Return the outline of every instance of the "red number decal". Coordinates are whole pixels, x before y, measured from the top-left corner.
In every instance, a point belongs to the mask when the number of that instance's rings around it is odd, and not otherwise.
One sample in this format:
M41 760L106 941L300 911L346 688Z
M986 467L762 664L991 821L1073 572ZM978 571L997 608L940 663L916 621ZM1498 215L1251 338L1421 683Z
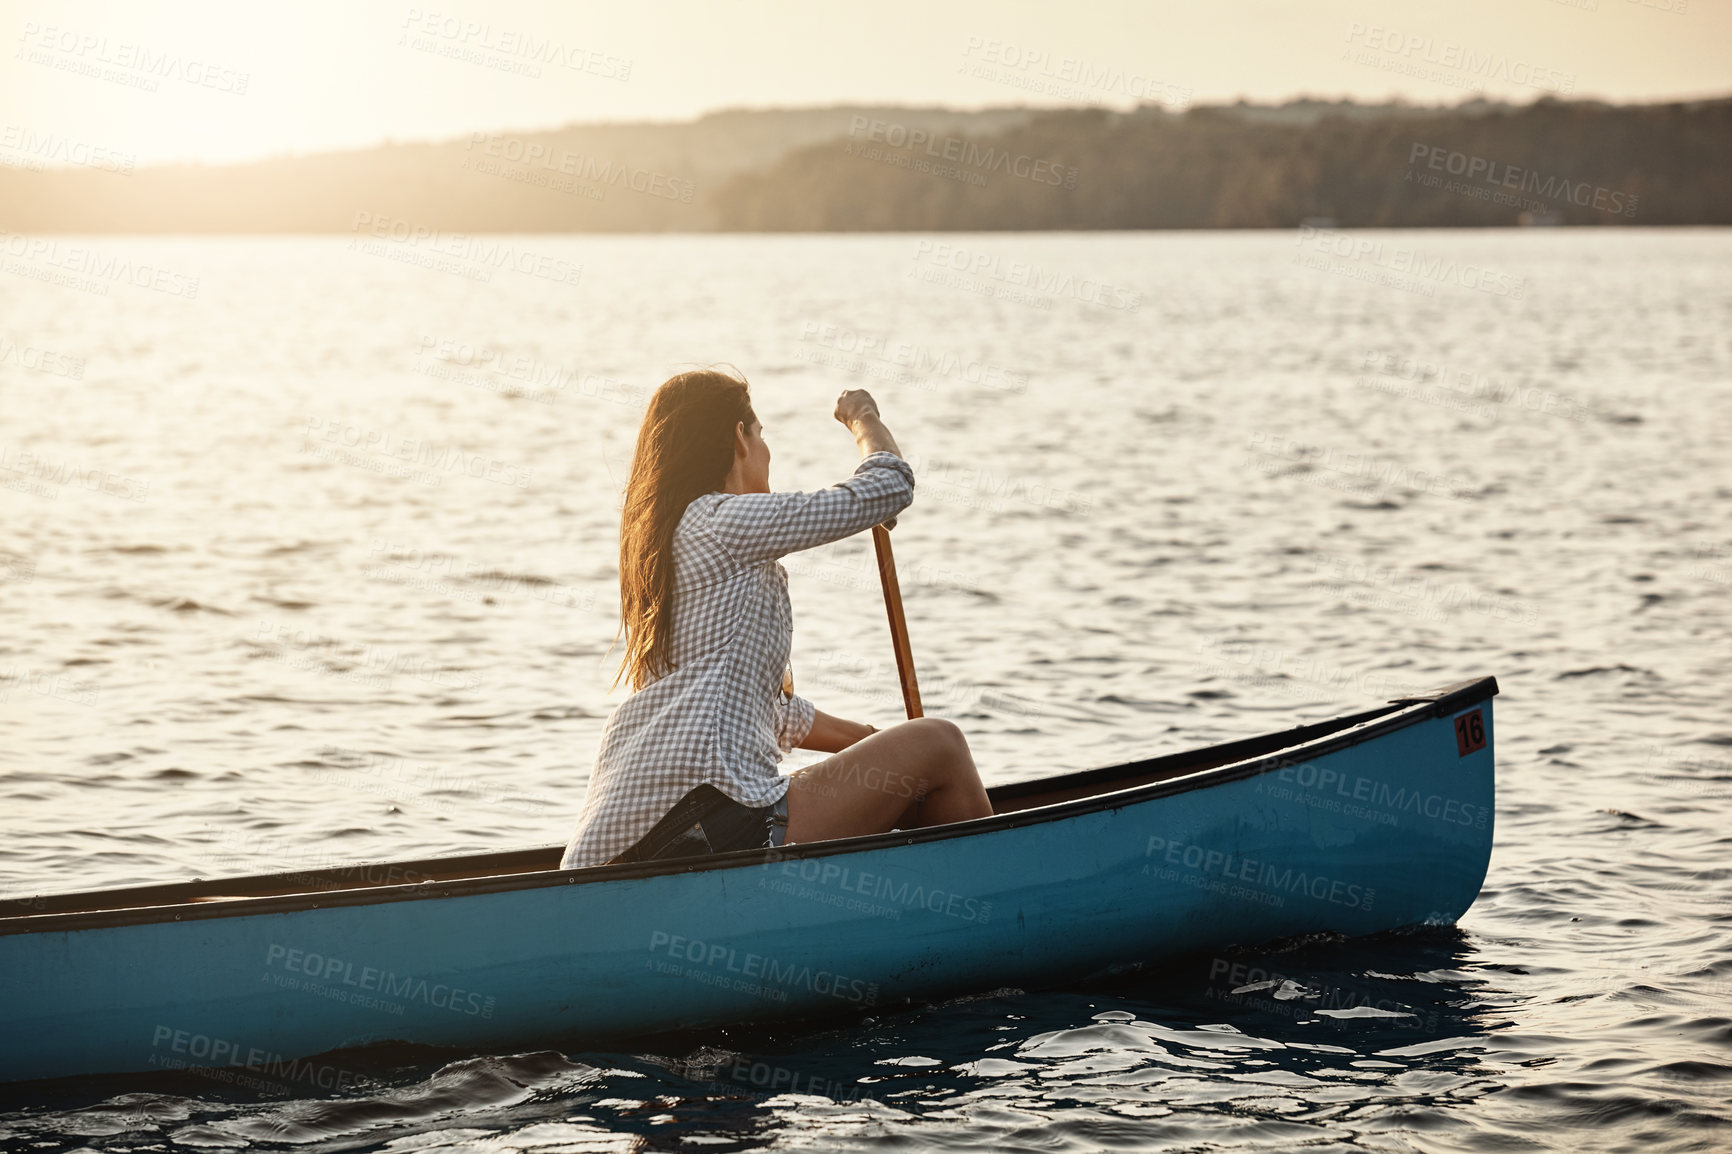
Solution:
M1484 727L1481 711L1477 709L1457 717L1454 721L1454 728L1458 750L1458 756L1464 757L1471 753L1484 748L1486 743Z

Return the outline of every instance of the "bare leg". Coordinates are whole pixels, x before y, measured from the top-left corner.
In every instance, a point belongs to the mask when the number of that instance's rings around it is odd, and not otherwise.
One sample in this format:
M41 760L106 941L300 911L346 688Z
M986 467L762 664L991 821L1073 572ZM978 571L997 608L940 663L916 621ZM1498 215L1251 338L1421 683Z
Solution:
M838 753L793 774L788 791L789 809L788 842L805 842L887 831L908 819L919 825L936 825L990 815L992 810L963 734L952 722L922 717L873 734Z

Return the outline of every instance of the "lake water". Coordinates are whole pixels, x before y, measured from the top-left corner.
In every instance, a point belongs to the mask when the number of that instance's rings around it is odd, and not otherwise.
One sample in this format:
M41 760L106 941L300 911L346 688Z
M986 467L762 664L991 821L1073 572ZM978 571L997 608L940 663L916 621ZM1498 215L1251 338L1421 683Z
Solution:
M1456 929L1245 950L1094 987L995 993L828 1029L718 1032L639 1053L371 1057L358 1086L249 1088L201 1078L66 1083L49 1096L0 1090L0 1146L35 1149L633 1150L783 1146L1023 1149L1694 1150L1732 1145L1732 469L1732 232L1586 229L1447 233L508 238L510 250L321 239L0 239L0 896L564 842L612 697L617 498L645 395L672 371L725 360L750 378L781 488L818 488L848 475L856 454L829 411L839 387L870 387L920 477L896 549L927 710L963 724L989 783L1043 776L1267 731L1485 673L1500 678L1497 843L1483 895ZM885 724L901 707L868 544L861 539L790 558L797 688L827 711Z

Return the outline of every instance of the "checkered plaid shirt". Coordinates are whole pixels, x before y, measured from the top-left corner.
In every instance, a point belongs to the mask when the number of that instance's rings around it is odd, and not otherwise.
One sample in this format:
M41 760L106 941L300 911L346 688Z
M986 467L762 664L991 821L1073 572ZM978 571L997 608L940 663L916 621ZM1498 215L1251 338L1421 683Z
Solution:
M788 784L775 765L809 733L815 709L808 701L781 691L793 633L786 572L775 558L843 538L893 518L913 500L914 474L909 464L891 453L876 452L863 459L851 479L821 491L756 494L709 493L697 498L685 510L673 537L674 593L670 655L671 671L633 693L609 718L576 830L564 853L561 869L602 864L632 845L693 787L708 782L744 806L765 807L783 797Z

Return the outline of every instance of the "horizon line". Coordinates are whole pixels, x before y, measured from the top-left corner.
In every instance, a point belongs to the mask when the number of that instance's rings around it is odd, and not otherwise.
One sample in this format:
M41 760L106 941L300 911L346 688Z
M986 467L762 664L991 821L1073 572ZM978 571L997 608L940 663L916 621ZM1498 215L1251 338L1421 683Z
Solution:
M1257 101L1241 96L1232 101L1198 102L1174 110L1159 102L1145 101L1124 108L1100 104L989 104L977 106L858 101L817 104L727 105L682 118L571 120L544 127L491 129L483 137L505 135L542 136L586 128L662 128L692 125L723 116L838 111L853 109L882 109L979 115L998 113L1044 114L1096 110L1117 115L1163 113L1181 118L1195 110L1248 108L1278 110L1299 105L1346 106L1367 109L1409 109L1417 111L1446 111L1480 106L1522 109L1545 103L1626 108L1709 103L1732 100L1732 89L1712 94L1624 100L1587 96L1559 99L1555 94L1541 93L1528 100L1489 99L1482 93L1468 94L1453 102L1442 100L1431 103L1408 100L1398 95L1387 100L1362 101L1351 96L1337 97L1301 94L1274 101ZM157 161L138 166L133 171L180 168L229 168L414 147L440 147L477 139L477 129L445 136L401 139L389 136L370 144L273 153L248 158L215 161L190 159ZM80 172L79 165L61 164L33 170L36 175Z

